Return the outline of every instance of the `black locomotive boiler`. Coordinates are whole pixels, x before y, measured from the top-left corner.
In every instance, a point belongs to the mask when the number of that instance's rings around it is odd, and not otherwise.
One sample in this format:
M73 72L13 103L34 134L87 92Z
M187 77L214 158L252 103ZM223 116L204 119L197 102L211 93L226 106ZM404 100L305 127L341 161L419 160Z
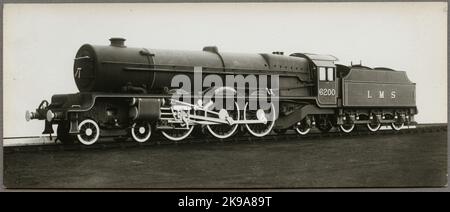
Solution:
M302 53L294 53L287 56L281 52L250 54L220 52L216 47L206 47L201 51L181 51L126 47L123 38L110 38L110 45L102 46L84 44L75 55L73 73L75 82L80 92L72 94L61 94L53 95L50 103L44 100L34 112L26 112L26 120L36 119L45 120L45 128L42 134L53 134L53 125L57 124L57 139L64 143L72 143L77 140L84 145L94 144L102 136L111 135L122 136L130 136L137 142L146 142L154 132L158 131L169 140L177 141L186 138L197 128L206 129L214 137L222 139L235 135L239 131L246 131L254 136L263 137L272 131L283 133L290 128L305 136L314 126L324 133L337 126L342 132L349 133L358 125L363 125L375 133L383 125L390 125L392 129L399 130L404 126L412 123L417 112L415 97L415 84L410 81L404 71L397 71L386 68L371 68L359 65L348 66L335 64L336 58L332 56ZM257 79L277 77L278 81L276 86L269 82L262 90L259 86L258 95L251 97L248 92L249 88L244 86L244 96L237 96L238 84L201 87L203 94L213 89L216 94L227 90L234 95L222 95L215 98L231 98L235 101L242 100L244 104L234 104L232 109L214 109L210 107L212 101L183 101L173 98L175 94L189 92L171 84L175 76L184 75L195 83L195 72L201 67L201 81L209 75L216 75L223 80L228 76L253 76ZM256 110L250 110L248 102L253 98L267 98L272 95L277 101L277 108L271 102L268 109L256 104Z

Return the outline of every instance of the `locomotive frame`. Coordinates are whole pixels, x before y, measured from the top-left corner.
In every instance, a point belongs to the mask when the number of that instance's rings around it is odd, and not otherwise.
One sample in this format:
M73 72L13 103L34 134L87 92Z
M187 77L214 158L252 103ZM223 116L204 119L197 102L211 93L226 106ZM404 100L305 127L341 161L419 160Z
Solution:
M372 132L378 131L382 125L389 125L395 130L399 130L405 125L414 124L414 117L417 113L415 94L415 84L408 79L404 71L396 71L386 68L371 68L360 65L346 66L334 63L338 60L333 56L302 53L296 53L286 56L281 51L270 54L243 54L218 52L217 47L206 47L201 51L176 51L126 47L123 38L111 38L110 46L96 46L85 44L77 52L74 65L74 78L80 92L73 94L61 94L52 96L51 103L44 100L34 112L26 112L26 120L45 120L44 134L54 134L52 125L57 124L57 139L64 143L72 143L77 140L84 145L91 145L97 142L100 136L111 134L129 137L138 142L146 142L156 130L169 140L178 141L185 139L196 129L207 131L215 138L222 139L247 131L254 136L262 137L274 131L279 134L293 128L299 135L306 135L314 126L324 133L337 126L344 133L351 133L357 125L364 125ZM223 80L227 76L254 76L259 80L262 76L279 77L279 83L275 86L271 83L264 88L240 87L234 83L230 86L211 86L201 90L202 94L193 93L171 86L174 77L181 74L195 83L195 72L201 69L200 81L209 75L216 75ZM232 108L210 108L214 101L204 102L204 95L209 90L219 98L233 101ZM264 98L273 100L265 109L258 103L255 110L250 110L250 101ZM189 102L181 101L173 97L188 94ZM249 90L256 90L258 95L250 96Z

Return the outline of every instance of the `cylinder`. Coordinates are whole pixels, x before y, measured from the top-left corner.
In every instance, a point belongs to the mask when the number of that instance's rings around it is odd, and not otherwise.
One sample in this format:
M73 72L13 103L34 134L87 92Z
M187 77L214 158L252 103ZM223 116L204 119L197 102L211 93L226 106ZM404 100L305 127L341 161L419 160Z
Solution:
M134 107L133 105L130 109L129 114L131 119L133 120L137 120L154 121L159 120L160 116L160 112L161 100L159 99L152 99L136 98L137 102Z

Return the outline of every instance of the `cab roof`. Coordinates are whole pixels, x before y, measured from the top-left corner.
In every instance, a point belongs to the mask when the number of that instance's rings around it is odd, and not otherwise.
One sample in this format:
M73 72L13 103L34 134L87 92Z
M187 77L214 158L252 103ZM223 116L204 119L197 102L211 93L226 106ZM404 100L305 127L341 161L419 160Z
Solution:
M302 57L307 59L315 65L317 66L334 67L336 65L333 63L339 59L334 56L330 55L326 55L307 53L294 53L289 56L291 56Z

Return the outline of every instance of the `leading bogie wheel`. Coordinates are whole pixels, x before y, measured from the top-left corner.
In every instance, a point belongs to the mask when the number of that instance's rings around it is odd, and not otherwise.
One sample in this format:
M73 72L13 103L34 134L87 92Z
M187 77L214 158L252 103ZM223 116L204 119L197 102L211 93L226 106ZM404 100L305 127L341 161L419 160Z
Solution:
M131 134L134 141L141 143L148 141L152 133L152 127L150 123L144 122L134 122L131 128Z
M79 142L85 145L91 145L97 142L99 138L100 134L100 129L98 125L94 120L90 119L86 119L79 123L78 127L79 133L78 132L77 138Z

